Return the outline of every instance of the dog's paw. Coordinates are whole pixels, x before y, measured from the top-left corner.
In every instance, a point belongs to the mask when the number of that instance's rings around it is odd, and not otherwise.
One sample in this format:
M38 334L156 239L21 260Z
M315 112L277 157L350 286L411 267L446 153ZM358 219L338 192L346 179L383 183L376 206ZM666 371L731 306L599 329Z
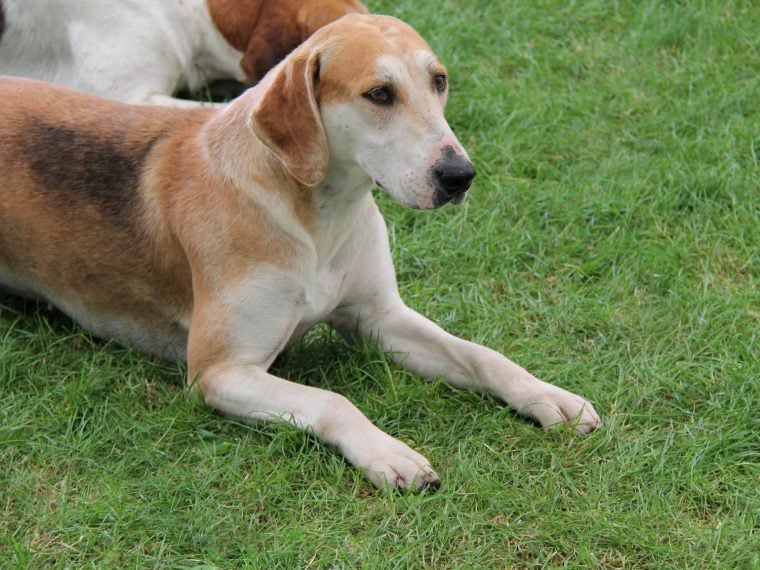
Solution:
M352 462L363 471L368 480L376 487L381 489L394 488L411 490L436 489L440 488L440 480L427 459L402 442L382 432L382 436L365 442L364 448Z
M542 427L547 428L561 424L571 424L579 434L584 434L601 427L601 420L591 403L579 396L555 386L547 384L531 398L529 403L522 405L517 412L536 420Z

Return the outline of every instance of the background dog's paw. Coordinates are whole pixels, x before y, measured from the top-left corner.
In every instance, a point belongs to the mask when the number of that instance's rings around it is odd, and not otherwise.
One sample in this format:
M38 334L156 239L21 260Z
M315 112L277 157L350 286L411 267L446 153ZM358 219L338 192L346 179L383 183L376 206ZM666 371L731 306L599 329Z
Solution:
M542 427L547 428L561 424L572 424L578 433L585 434L601 426L601 420L591 403L579 396L554 386L550 386L546 390L537 395L535 401L521 407L518 412L532 418L538 422Z

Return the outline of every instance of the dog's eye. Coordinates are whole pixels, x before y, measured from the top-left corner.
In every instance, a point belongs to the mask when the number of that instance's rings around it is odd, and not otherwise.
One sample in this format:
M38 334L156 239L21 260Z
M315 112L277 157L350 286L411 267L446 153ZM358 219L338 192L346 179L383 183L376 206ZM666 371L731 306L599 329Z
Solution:
M393 92L387 87L378 87L372 89L363 95L367 99L374 104L383 105L391 105L393 102Z
M439 74L434 77L434 86L437 92L442 93L446 90L447 86L447 76Z

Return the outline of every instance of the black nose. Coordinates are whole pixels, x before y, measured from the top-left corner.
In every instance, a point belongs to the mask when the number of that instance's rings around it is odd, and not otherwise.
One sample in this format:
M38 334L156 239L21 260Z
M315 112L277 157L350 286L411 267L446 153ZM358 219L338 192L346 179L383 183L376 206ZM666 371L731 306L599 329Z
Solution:
M454 155L436 164L433 171L436 180L441 204L445 203L462 194L468 190L476 173L474 165L466 158L460 155Z

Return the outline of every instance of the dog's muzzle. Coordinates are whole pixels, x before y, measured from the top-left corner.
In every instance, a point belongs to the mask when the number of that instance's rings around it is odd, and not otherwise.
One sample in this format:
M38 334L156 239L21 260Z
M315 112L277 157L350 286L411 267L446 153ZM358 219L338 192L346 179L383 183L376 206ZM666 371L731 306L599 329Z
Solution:
M439 207L450 202L458 204L464 200L465 194L469 189L476 172L474 165L466 157L454 153L448 146L444 151L444 155L436 164L433 169L432 175L435 183L434 206Z

